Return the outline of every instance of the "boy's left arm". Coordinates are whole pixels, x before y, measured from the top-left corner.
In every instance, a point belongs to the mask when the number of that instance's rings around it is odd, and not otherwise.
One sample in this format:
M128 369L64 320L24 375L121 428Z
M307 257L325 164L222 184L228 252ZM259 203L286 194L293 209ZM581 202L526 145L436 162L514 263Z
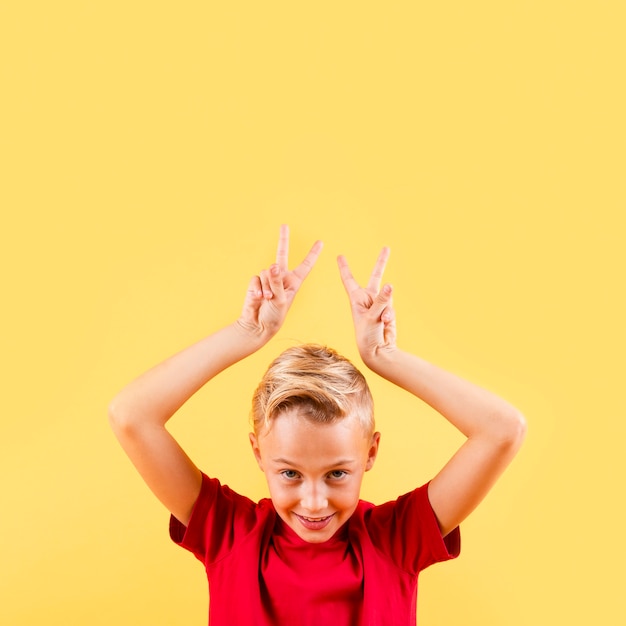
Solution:
M389 252L385 247L379 256L367 286L362 288L353 277L344 256L338 259L342 280L350 301L359 351L364 363L373 371L418 397L437 411L467 437L466 441L429 484L429 498L444 537L461 523L479 504L514 457L524 439L526 424L520 412L498 396L397 347L395 316L392 304L392 287L387 284L379 288Z

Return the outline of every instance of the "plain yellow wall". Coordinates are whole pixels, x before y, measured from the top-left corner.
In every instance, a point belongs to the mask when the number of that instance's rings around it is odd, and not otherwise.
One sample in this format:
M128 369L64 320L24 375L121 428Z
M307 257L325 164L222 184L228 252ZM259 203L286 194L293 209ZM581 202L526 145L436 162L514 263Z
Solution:
M237 316L249 277L272 261L280 222L292 227L292 258L299 259L317 237L326 248L278 339L210 384L184 408L172 427L199 466L254 498L267 493L247 445L249 396L263 369L275 354L295 341L324 341L358 362L347 304L336 270L335 255L346 253L358 278L365 279L381 245L393 249L386 277L395 285L400 345L504 395L526 413L530 431L522 452L479 510L463 526L463 554L458 561L433 567L420 577L420 625L538 626L624 623L624 551L625 330L625 9L622 1L462 2L92 2L5 2L0 10L0 173L2 297L2 365L0 578L2 624L177 625L206 623L207 597L203 567L167 539L167 514L146 490L112 437L106 418L107 402L132 376ZM461 442L451 427L416 400L371 375L382 439L381 455L363 490L374 502L392 498L431 477Z

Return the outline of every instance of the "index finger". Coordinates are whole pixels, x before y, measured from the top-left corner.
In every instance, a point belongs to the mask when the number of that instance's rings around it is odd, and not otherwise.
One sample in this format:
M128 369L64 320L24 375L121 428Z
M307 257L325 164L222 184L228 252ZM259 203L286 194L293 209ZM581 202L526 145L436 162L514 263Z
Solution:
M340 255L337 259L338 264L341 278L345 289L348 294L352 293L351 292L360 288L360 286L354 277L350 269L347 261L344 255Z
M323 247L323 242L319 240L314 243L314 244L302 262L293 270L293 274L302 281L309 273L313 267Z

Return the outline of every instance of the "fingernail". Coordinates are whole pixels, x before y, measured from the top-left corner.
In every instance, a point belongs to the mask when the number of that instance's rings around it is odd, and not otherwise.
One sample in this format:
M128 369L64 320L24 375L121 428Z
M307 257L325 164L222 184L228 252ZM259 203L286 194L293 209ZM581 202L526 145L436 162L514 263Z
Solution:
M279 269L277 265L273 265L270 267L270 271L273 276L278 276L279 272Z

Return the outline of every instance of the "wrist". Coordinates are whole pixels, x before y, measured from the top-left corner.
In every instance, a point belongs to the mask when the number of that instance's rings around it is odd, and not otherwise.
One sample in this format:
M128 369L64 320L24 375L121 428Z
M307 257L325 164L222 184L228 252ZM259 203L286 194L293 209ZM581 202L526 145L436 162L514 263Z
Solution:
M231 324L233 330L241 341L250 348L250 353L254 352L264 346L276 333L272 332L268 329L250 323L244 319L239 318Z
M374 372L384 376L384 372L393 366L399 351L395 345L390 345L388 346L377 346L373 349L369 349L361 352L361 357L366 366Z

